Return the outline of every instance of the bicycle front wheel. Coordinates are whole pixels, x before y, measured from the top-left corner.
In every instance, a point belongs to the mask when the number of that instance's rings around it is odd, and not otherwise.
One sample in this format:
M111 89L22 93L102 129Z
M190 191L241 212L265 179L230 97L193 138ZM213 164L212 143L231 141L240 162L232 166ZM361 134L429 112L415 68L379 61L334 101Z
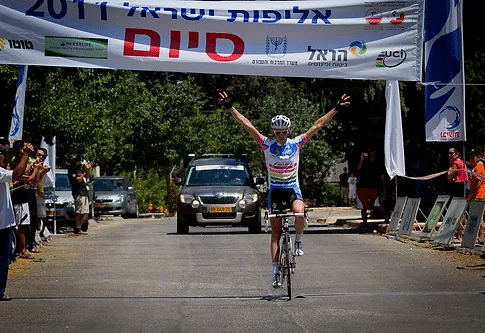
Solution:
M291 260L292 256L291 245L291 239L289 235L285 235L284 246L282 252L281 262L282 268L282 277L286 279L288 296L288 299L291 300ZM284 279L282 279L282 283L284 283Z

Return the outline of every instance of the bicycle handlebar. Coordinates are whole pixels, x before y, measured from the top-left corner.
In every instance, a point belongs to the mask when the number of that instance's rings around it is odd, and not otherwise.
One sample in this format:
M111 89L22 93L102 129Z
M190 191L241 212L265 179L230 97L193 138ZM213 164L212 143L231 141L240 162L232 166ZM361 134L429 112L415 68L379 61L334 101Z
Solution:
M281 211L283 212L279 212L273 213L268 215L268 217L285 217L300 216L304 216L304 213L296 213L289 211Z

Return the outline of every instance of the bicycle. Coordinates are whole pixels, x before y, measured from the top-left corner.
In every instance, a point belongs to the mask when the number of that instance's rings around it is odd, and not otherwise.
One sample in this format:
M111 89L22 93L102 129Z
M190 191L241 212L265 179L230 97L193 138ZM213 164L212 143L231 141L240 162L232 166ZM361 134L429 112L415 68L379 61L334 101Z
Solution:
M300 213L294 213L290 211L285 211L281 212L278 212L268 215L268 221L270 217L281 217L282 219L281 227L280 246L280 254L279 258L280 264L281 283L284 284L285 280L287 284L288 299L291 300L291 275L295 273L296 265L295 258L295 254L293 248L293 244L290 233L289 228L289 221L290 217L300 216L304 214Z

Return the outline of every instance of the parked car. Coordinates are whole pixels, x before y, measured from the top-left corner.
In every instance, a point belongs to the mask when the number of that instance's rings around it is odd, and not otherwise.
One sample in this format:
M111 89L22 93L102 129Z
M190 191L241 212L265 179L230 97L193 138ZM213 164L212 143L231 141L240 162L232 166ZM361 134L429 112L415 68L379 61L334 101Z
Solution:
M51 187L45 187L47 221L49 224L53 223L55 216L56 224L59 225L67 225L72 226L71 222L74 221L74 199L72 195L72 187L68 177L68 173L67 169L56 169L55 188ZM93 196L92 183L88 183L90 210L90 216L92 216L92 200Z
M188 165L184 179L175 179L176 184L181 185L177 208L177 233L184 234L189 233L189 226L226 225L232 225L237 226L241 225L248 226L249 233L261 233L261 195L255 185L264 183L264 178L258 177L256 183L244 158L228 154L223 155L197 155Z
M102 176L95 179L93 183L94 191L94 206L95 216L104 215L120 215L124 218L133 217L138 217L138 198L134 189L127 178L112 176Z
M72 194L72 187L69 181L67 170L61 169L57 169L56 172L55 188L51 187L45 187L47 216L47 220L53 220L55 215L56 220L61 222L64 221L74 221L74 200Z

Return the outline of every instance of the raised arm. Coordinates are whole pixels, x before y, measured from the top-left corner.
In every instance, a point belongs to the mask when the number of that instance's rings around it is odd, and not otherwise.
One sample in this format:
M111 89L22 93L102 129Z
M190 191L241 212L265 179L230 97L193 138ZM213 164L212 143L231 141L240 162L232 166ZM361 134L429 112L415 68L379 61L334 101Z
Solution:
M337 103L333 109L328 112L323 116L316 121L313 125L306 133L307 138L309 139L315 134L333 118L337 113L337 112L350 106L350 96L344 94Z
M28 143L24 143L24 148L23 146L21 157L19 162L13 171L12 178L13 182L15 182L21 179L27 167L28 161L29 156L33 154L34 150L33 146L32 145Z
M246 117L241 114L237 109L232 106L232 103L230 99L225 91L219 93L220 99L220 104L224 105L226 108L231 109L231 113L232 115L239 124L246 129L253 139L257 141L261 135L261 134Z

